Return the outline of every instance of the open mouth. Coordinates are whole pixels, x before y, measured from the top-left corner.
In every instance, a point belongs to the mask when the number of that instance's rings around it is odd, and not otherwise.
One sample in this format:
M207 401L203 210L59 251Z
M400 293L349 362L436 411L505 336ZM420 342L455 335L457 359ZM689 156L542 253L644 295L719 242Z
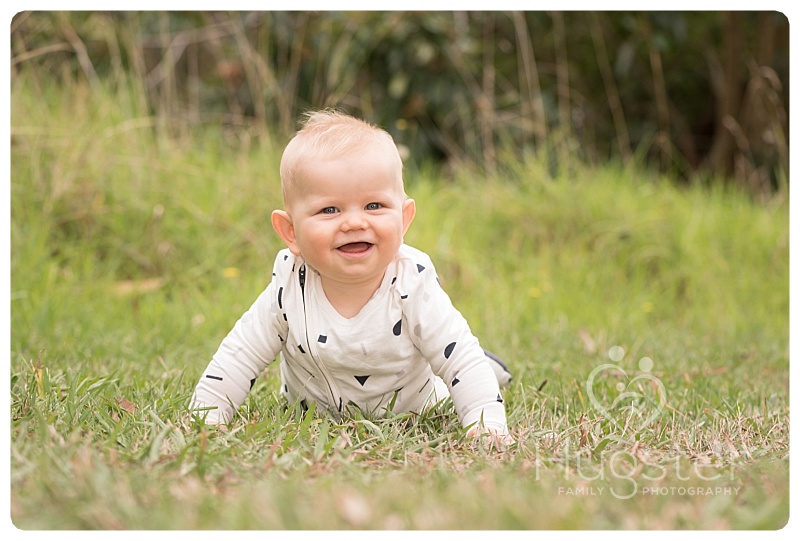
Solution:
M338 249L343 252L350 254L357 254L365 252L369 250L373 245L372 243L364 242L355 242L342 245Z

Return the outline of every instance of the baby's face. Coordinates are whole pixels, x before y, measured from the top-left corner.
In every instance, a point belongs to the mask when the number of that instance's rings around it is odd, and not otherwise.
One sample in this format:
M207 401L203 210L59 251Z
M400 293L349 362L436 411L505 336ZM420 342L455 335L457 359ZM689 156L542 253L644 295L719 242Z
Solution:
M396 254L414 214L414 204L404 193L400 172L392 160L384 158L379 151L331 160L321 160L303 165L299 182L292 188L286 209L291 218L295 239L289 246L294 253L302 255L309 265L318 271L327 286L362 283L382 278L386 268Z

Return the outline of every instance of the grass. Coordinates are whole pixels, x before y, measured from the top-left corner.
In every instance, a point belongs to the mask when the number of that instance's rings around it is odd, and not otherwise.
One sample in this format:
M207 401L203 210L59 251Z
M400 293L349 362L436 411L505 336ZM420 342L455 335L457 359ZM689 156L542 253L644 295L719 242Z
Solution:
M491 181L464 170L448 181L427 169L407 171L407 190L417 201L418 215L405 240L431 254L443 283L485 346L501 354L513 367L515 381L505 394L509 422L519 443L504 452L466 439L450 409L386 419L354 418L338 423L312 410L304 414L280 403L276 365L265 371L227 431L205 428L185 414L196 380L222 338L265 285L279 241L269 227L269 213L280 201L277 171L281 142L253 138L245 131L206 125L189 139L165 136L166 128L139 108L135 88L38 87L20 76L11 87L10 517L22 530L53 529L779 529L787 523L789 494L789 202L756 203L732 188L684 187L633 169L580 167L551 180L538 160L510 164Z

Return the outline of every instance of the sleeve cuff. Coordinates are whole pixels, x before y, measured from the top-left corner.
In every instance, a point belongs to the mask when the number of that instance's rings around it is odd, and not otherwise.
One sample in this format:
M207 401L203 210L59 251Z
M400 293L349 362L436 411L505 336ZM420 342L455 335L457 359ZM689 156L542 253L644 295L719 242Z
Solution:
M496 402L471 411L465 415L462 421L462 426L465 428L474 424L487 428L491 428L503 431L508 431L505 409L502 403Z

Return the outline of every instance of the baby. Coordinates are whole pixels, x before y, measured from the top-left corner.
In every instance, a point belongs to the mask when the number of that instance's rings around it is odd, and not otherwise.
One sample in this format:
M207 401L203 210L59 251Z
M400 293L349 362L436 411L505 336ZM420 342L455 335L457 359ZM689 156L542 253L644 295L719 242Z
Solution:
M504 363L483 348L440 285L433 264L426 254L403 243L403 238L415 215L415 202L404 193L401 156L388 132L342 113L327 110L308 114L306 123L286 147L280 165L284 209L272 212L272 226L287 246L275 258L271 282L222 342L196 387L190 408L209 423L229 423L260 373L280 354L281 394L290 402L306 406L313 401L340 419L353 406L372 416L405 412L421 412L450 396L469 437L489 432L494 442L511 443L500 387L512 379Z

